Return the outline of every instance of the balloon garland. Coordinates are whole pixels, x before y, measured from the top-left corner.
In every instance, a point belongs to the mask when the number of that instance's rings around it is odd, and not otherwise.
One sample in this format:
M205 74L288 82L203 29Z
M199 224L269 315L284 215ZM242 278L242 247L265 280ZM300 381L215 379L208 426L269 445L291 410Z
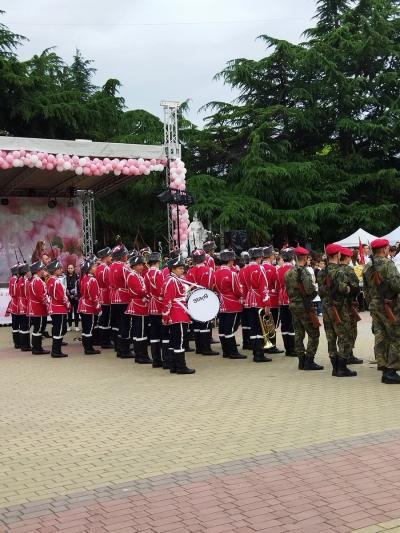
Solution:
M178 159L171 162L170 167L170 187L174 189L178 189L183 191L186 190L186 175L187 171L184 162ZM181 205L178 207L179 211L179 223L180 247L182 252L187 252L187 249L189 234L188 228L190 223L188 210L186 206ZM173 223L173 238L176 243L178 240L178 217L176 207L172 211L171 215Z

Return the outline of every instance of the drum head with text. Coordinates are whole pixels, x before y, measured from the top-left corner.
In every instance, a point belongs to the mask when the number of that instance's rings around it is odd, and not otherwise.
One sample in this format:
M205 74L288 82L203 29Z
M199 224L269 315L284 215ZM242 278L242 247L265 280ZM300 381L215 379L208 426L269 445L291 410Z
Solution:
M206 322L215 318L219 312L220 304L218 296L212 291L208 289L197 289L190 294L187 304L189 314L193 320L201 322Z

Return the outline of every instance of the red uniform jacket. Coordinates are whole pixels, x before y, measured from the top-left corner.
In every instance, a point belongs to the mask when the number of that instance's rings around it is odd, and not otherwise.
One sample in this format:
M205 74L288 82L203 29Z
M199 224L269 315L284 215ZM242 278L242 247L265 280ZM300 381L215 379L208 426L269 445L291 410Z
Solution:
M289 305L289 299L286 288L285 275L287 271L293 268L293 265L289 263L284 263L277 271L279 286L279 301L280 305Z
M61 281L57 276L50 276L47 283L47 290L50 301L49 310L49 314L67 314L70 307L70 304L66 295L66 291L64 286Z
M101 263L96 270L95 277L97 281L100 291L100 295L99 299L100 305L110 305L110 288L109 271L109 267L106 263Z
M207 254L206 255L204 263L207 266L215 270L215 261L213 257L211 255Z
M138 316L148 316L148 302L147 291L144 279L142 275L132 269L127 278L127 285L131 295L131 299L127 309L125 313Z
M186 280L193 283L197 284L205 288L209 289L213 289L215 282L215 276L214 271L211 267L204 264L195 265L187 272L186 276Z
M79 300L78 309L78 313L91 314L99 314L101 309L100 300L100 289L96 277L92 275L86 274L81 278L80 285L80 290L81 296Z
M265 307L268 303L269 296L268 289L268 284L265 272L262 266L253 261L248 264L241 271L243 282L246 288L245 301L244 306L247 308L260 308Z
M162 292L165 279L162 271L155 267L152 267L145 273L144 278L146 287L149 300L149 305L148 307L150 315L162 315Z
M29 280L25 276L21 276L18 280L16 286L17 310L16 314L21 315L26 315L28 311L28 290Z
M178 277L171 275L166 280L163 287L163 309L162 313L163 317L163 323L167 325L179 323L190 323L191 321L186 304L186 287Z
M262 265L265 271L267 279L269 296L268 306L271 308L277 308L280 306L279 299L279 282L277 272L277 268L273 265L269 263L265 263Z
M164 282L170 275L170 271L168 267L167 266L162 269L162 275L163 273Z
M128 304L131 299L131 294L127 286L127 279L131 271L125 263L117 261L109 266L110 297L111 304Z
M242 286L239 280L239 275L228 266L223 265L215 271L215 287L220 296L220 304L221 302L220 311L222 313L235 313L243 311L243 306L241 302L243 295L243 291Z
M39 276L35 274L30 281L28 285L28 316L40 317L47 316L48 312L49 303L47 293L47 288L45 283Z
M9 306L9 312L13 314L18 314L18 304L17 289L17 285L18 277L16 276L11 276L9 282L9 295L11 299Z

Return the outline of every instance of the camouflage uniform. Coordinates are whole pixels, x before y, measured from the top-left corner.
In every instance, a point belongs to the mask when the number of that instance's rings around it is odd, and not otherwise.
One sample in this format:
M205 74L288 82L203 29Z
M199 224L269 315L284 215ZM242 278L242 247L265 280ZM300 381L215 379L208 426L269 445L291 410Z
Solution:
M309 357L314 357L318 349L320 332L311 321L309 314L305 308L303 297L298 286L299 282L299 269L301 272L300 277L304 287L305 295L312 301L317 292L311 276L306 267L296 266L285 274L286 287L289 298L289 307L292 314L295 337L295 353L299 358L304 356ZM306 332L308 336L307 348L305 351L304 342Z
M364 291L365 297L369 305L369 309L373 323L373 330L375 337L375 347L374 345L375 357L379 367L383 367L391 369L400 370L400 322L396 320L394 324L390 323L386 315L384 307L374 280L374 274L375 270L380 274L383 281L386 282L389 290L385 297L393 301L393 305L392 309L395 316L400 317L400 300L397 295L400 293L400 275L394 263L390 260L384 257L376 257L374 260L375 269L371 263L366 264L363 271Z
M360 292L359 280L355 272L353 267L349 265L342 265L341 267L345 273L347 278L348 283L350 287L350 292L346 299L349 310L350 324L350 328L352 339L352 351L354 348L357 337L357 319L353 311L354 302Z
M328 349L329 357L342 359L346 361L350 356L353 344L354 334L352 331L349 307L347 303L350 292L350 285L345 272L341 265L333 263L329 263L327 267L319 272L318 277L318 285L323 307L323 319L325 332L328 344ZM333 301L335 302L340 321L339 325L335 322ZM331 288L327 284L327 279L329 275L331 282Z

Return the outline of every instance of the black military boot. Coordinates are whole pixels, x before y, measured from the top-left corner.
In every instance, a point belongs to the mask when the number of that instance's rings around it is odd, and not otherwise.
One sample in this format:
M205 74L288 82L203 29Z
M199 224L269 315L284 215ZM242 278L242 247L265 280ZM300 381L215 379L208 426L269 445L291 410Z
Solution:
M206 356L215 356L219 355L219 352L212 350L210 344L210 334L209 332L199 333L200 337L200 341L201 355Z
M330 356L330 359L332 367L332 376L336 376L337 375L338 367L338 357L336 356Z
M304 370L305 359L305 355L300 355L302 356L298 356L298 369L300 370Z
M258 339L253 339L253 362L257 363L270 362L272 361L272 359L265 356L264 353L263 343L263 339L262 339L256 338Z
M84 351L85 355L96 355L101 353L101 351L99 350L94 349L91 337L82 336L82 344L84 348Z
M32 350L32 348L30 344L30 334L29 332L27 333L20 333L20 348L22 352L27 352Z
M184 337L184 341L183 345L185 350L185 352L189 353L194 352L194 351L193 347L192 349L189 343L189 339L188 335L185 335Z
M170 361L169 346L169 342L162 342L162 365L163 369L169 369L170 367Z
M223 358L229 358L229 350L227 346L226 340L224 336L220 336L220 342L222 349L222 354Z
M354 356L353 351L352 349L349 358L347 359L347 363L348 365L353 364L363 364L363 359L358 358Z
M62 352L61 347L62 343L62 339L55 339L53 338L51 354L51 357L56 358L61 358L68 357L68 354Z
M306 356L304 361L304 365L303 370L307 371L310 370L323 370L324 368L325 367L314 362L314 356Z
M264 350L265 353L270 354L279 354L284 353L284 350L281 350L279 349L275 346L272 347Z
M347 368L347 362L344 358L339 358L338 356L336 377L352 377L357 376L357 372L351 370Z
M112 349L114 346L112 342L111 341L111 330L109 329L100 329L99 327L100 335L100 345L102 349Z
M186 353L183 352L179 353L174 353L175 364L176 368L176 373L179 374L193 374L196 372L195 369L192 369L187 367L185 358L185 354Z
M385 367L382 374L381 382L387 384L400 384L400 377L397 373L396 369L388 368Z
M147 347L147 340L143 340L145 341L134 341L135 359L135 363L142 364L151 364L153 363L152 359L148 356Z
M43 355L50 354L50 351L48 350L43 349L42 344L42 336L32 335L32 354L35 355Z
M242 349L245 350L252 350L252 343L250 339L250 330L248 329L242 329L242 334L243 340Z
M195 353L197 354L201 354L201 334L197 331L195 332L194 333L195 349Z
M121 358L122 359L131 359L135 357L133 353L130 349L130 339L117 338L117 343L118 349L117 353L117 357Z
M238 351L235 337L234 336L225 339L226 347L227 345L228 357L231 359L247 359L247 356L242 354Z
M169 367L170 373L177 373L176 361L175 356L174 350L172 348L168 348L168 353Z
M20 349L21 347L20 342L19 331L14 331L12 334L14 346L15 349Z
M297 357L294 346L294 336L290 335L282 335L285 349L285 355L289 357Z
M95 346L101 345L100 330L98 326L94 328L93 327L92 336L92 345Z
M153 362L152 364L153 368L161 368L163 367L163 363L161 355L161 346L159 342L155 343L150 343L151 349L151 353Z

